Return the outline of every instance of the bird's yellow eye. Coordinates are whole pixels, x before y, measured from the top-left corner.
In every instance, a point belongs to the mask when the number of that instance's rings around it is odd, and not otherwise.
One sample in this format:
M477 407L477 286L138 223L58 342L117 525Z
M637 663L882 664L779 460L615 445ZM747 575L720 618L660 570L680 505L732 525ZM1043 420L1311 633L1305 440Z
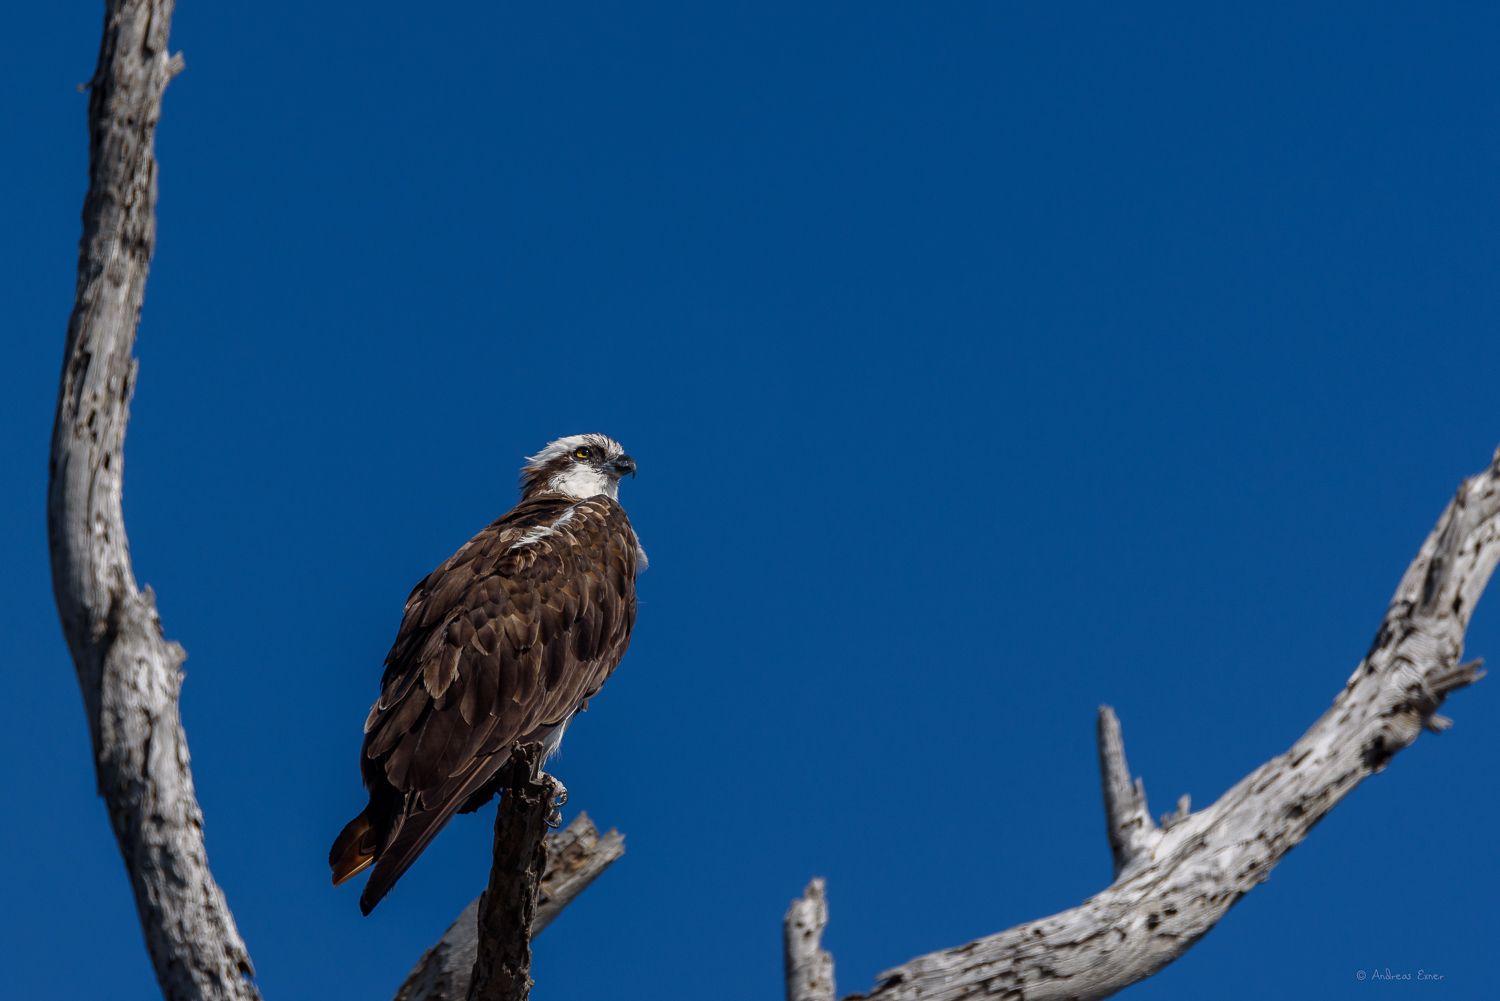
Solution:
M585 447L581 447L574 452L574 456L576 459L583 460L590 458L591 452L589 448Z

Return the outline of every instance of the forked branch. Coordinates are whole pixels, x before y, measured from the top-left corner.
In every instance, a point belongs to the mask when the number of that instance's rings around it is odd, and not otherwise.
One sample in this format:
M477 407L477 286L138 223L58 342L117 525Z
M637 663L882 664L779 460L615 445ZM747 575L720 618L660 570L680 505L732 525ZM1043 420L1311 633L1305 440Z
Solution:
M590 884L624 853L624 837L614 828L602 836L586 813L580 813L568 827L546 838L547 859L531 933L534 939ZM463 910L435 945L426 951L399 989L392 1001L458 1001L467 997L477 950L477 927L480 898L476 898Z
M1099 753L1108 838L1114 860L1115 882L1079 906L955 948L922 956L881 974L873 991L847 997L883 1001L951 1001L988 998L1099 1000L1151 975L1189 950L1351 791L1427 730L1440 731L1452 723L1436 713L1448 695L1482 677L1478 661L1462 663L1463 639L1474 608L1500 558L1500 455L1498 451L1489 468L1464 482L1402 578L1368 653L1322 716L1289 750L1252 772L1205 810L1192 813L1186 796L1159 826L1150 818L1142 782L1130 776L1118 722L1111 708L1101 706L1098 723ZM788 933L788 971L794 962Z

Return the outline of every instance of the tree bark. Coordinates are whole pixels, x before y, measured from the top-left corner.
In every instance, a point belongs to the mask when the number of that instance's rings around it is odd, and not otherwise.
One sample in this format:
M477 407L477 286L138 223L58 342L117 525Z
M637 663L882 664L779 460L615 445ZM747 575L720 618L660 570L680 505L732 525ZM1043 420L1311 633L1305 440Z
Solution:
M530 928L533 939L612 863L624 854L624 838L614 828L601 837L587 814L582 812L567 828L546 837L547 864L538 893L536 915ZM400 988L392 1001L458 1001L467 998L478 947L478 914L481 897L469 904L434 946L426 951Z
M1424 730L1442 732L1452 722L1436 713L1448 695L1482 677L1477 662L1461 663L1464 636L1473 610L1500 558L1500 453L1489 467L1463 483L1401 580L1370 649L1331 706L1289 750L1248 775L1205 810L1193 814L1186 796L1159 826L1150 816L1141 780L1132 782L1115 713L1107 705L1099 708L1098 737L1107 831L1117 877L1111 886L1079 906L958 947L922 956L881 974L869 994L850 994L847 1001L956 1001L960 999L1099 1000L1153 974L1189 950L1362 780L1380 771ZM787 932L790 1000L794 937Z
M815 878L809 884L801 898L793 901L784 919L784 968L786 1001L833 1001L835 994L834 966L831 954L821 948L821 937L829 919L824 879Z
M54 592L64 633L77 673L89 726L98 783L129 875L145 940L162 993L168 999L257 999L250 958L220 889L210 873L177 702L184 650L163 638L152 591L136 586L121 510L123 444L137 369L132 351L155 235L156 164L152 147L164 89L184 63L167 52L172 0L108 0L97 70L89 83L90 187L84 203L75 305L70 316L49 461L48 528Z
M557 781L540 770L541 749L539 743L517 746L509 764L509 778L497 812L490 883L478 902L477 949L467 1001L525 1001L529 997L532 929L536 921L539 892L547 861L545 838L549 825L556 812L554 801L565 792Z

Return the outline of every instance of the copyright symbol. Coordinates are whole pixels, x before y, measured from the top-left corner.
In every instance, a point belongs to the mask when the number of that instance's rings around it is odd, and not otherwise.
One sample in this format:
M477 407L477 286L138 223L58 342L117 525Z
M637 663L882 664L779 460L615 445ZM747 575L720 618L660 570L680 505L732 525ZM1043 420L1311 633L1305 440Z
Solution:
M1364 980L1366 977L1366 972L1363 970L1359 970L1356 975L1358 980Z

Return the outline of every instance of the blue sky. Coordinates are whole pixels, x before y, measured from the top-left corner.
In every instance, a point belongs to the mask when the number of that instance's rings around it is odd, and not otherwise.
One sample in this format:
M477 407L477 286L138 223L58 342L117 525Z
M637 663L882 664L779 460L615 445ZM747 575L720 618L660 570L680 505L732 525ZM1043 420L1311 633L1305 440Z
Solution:
M606 431L640 460L623 498L651 556L630 655L568 739L556 768L577 807L626 833L628 854L537 941L536 998L773 998L780 994L780 916L811 875L827 877L840 990L866 989L881 968L1077 904L1110 880L1093 741L1095 707L1113 704L1157 814L1187 791L1202 806L1311 725L1367 647L1398 577L1461 478L1482 468L1499 440L1500 14L1491 5L707 4L185 3L173 24L188 70L170 86L160 129L160 238L138 342L141 372L126 451L126 513L138 577L156 589L167 634L189 650L182 706L213 863L271 999L384 998L486 879L491 813L458 819L370 918L359 917L356 888L327 886L327 844L363 801L355 765L361 727L409 586L512 502L520 457L562 433ZM86 181L85 81L97 57L100 5L69 1L14 9L0 62L0 283L7 364L0 371L0 626L5 634L7 806L0 810L0 995L53 996L59 966L76 996L156 997L123 873L93 781L84 716L51 601L43 530L46 452ZM1366 997L1356 969L1439 972L1448 998L1492 995L1500 689L1491 679L1449 701L1454 731L1420 741L1352 795L1196 948L1126 998ZM1471 654L1500 649L1492 597L1473 619Z

